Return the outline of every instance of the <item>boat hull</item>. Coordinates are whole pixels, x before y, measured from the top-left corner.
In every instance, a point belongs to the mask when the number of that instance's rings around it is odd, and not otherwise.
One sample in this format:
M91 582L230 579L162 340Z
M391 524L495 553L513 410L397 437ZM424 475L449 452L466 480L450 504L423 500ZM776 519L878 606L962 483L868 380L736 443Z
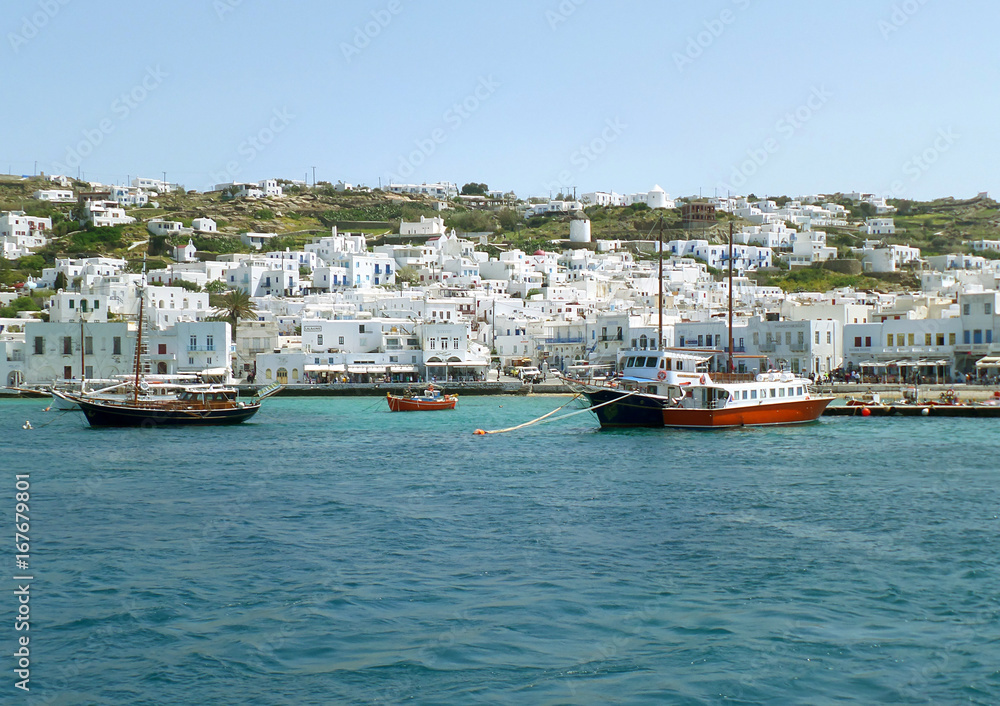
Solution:
M96 403L77 399L77 402L84 413L89 424L94 427L142 427L146 428L162 426L210 426L239 424L251 418L260 408L260 404L249 404L239 407L220 409L173 409L165 407L134 407Z
M453 397L448 397L437 399L426 399L408 398L390 395L387 398L390 411L428 411L454 409L458 400Z
M642 395L632 395L613 389L589 389L585 393L602 428L629 427L641 427L656 428L664 426L663 417L664 399Z
M737 406L713 409L704 409L668 406L664 398L639 394L631 394L615 390L593 390L586 393L602 428L644 427L649 428L682 428L705 429L751 426L787 425L813 422L820 417L833 398L822 397L751 406Z

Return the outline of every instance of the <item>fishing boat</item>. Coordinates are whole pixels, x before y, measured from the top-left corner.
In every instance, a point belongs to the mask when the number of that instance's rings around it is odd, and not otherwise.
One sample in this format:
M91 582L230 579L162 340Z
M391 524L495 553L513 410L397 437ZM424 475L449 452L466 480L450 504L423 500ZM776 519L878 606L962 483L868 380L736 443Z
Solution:
M424 411L454 409L458 399L458 395L443 394L432 385L421 395L414 394L409 389L402 395L395 395L387 392L387 400L390 411Z
M786 371L769 371L757 373L734 373L732 329L732 269L730 265L728 372L709 371L713 356L665 348L662 327L664 297L660 296L658 344L652 350L620 350L618 358L619 375L600 381L586 382L574 381L572 388L586 396L602 428L623 427L662 427L703 429L748 426L783 425L816 421L834 398L811 394L811 380ZM662 253L662 218L660 224L660 292L663 286ZM730 263L732 263L732 225L730 225Z

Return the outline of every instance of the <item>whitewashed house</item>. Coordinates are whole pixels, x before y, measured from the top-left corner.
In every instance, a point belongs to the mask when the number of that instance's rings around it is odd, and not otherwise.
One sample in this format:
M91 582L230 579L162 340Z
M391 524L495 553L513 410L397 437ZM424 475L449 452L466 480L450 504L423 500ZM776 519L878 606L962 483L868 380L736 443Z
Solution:
M216 220L206 217L192 219L192 227L195 232L204 233L214 233L218 232Z
M68 203L76 200L72 190L64 189L47 189L43 190L38 190L33 193L33 199L55 203Z

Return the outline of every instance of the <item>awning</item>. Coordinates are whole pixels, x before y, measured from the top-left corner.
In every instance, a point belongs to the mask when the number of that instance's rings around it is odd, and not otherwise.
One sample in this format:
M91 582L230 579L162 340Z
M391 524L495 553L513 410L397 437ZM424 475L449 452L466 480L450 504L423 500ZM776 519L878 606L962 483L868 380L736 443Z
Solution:
M390 373L414 373L418 372L417 366L413 365L394 365L390 366Z
M982 358L976 362L976 368L996 367L1000 367L1000 357L996 356L989 356Z
M368 364L366 365L348 365L347 368L348 372L355 374L384 374L389 366L385 365L376 365Z
M344 364L332 364L310 365L306 364L304 367L305 372L344 372Z

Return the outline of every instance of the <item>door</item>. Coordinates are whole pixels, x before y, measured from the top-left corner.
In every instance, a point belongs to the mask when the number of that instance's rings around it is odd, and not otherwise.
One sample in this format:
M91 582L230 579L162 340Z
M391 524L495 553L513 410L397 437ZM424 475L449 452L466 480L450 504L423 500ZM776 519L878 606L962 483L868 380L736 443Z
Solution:
M64 366L64 379L70 380L73 376L72 371L72 366Z
M288 374L286 368L278 368L276 375L278 383L283 384L287 384L288 380Z

